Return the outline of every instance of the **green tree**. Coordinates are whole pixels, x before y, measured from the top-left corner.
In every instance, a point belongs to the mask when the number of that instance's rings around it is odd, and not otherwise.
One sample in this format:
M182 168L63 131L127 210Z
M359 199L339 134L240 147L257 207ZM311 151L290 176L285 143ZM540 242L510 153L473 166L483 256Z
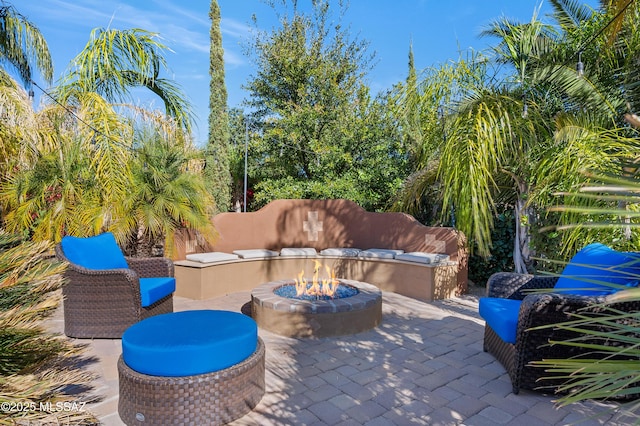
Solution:
M566 253L573 253L587 241L601 241L626 250L638 249L640 245L633 225L637 220L632 216L633 202L626 206L624 200L592 195L588 197L574 195L577 189L589 184L595 175L634 176L637 172L637 156L638 144L637 133L628 126L627 121L640 109L639 80L635 59L640 53L638 33L638 6L630 2L602 2L603 8L598 12L571 2L554 1L555 16L564 36L558 47L574 66L576 60L583 61L584 74L579 78L557 79L555 89L574 102L566 103L565 114L556 116L555 121L557 129L554 136L557 141L572 146L574 151L584 156L583 142L591 139L592 153L600 153L600 161L596 164L584 161L578 168L559 156L542 164L539 170L547 179L539 179L540 195L546 196L545 202L552 205L561 201L555 194L565 194L564 203L582 208L591 212L589 223L562 233L563 247ZM626 224L605 230L600 225L619 220L606 212L612 209L630 209L630 215L623 220ZM582 219L575 209L564 209L561 204L553 211L560 211L560 224L574 224ZM578 177L569 185L558 176L566 169L573 169Z
M211 20L210 39L211 43L209 72L211 77L210 84L209 140L206 149L206 166L205 170L208 188L213 196L217 210L223 212L228 211L231 207L231 181L229 153L229 126L227 108L227 92L226 88L222 42L222 36L220 28L220 10L217 0L211 0L210 11L209 15Z
M496 199L506 196L513 201L516 230L513 255L516 272L526 272L530 264L530 226L533 214L529 200L533 175L549 141L550 129L546 124L548 116L544 107L538 108L536 94L532 89L540 83L533 71L532 64L543 59L553 45L553 29L537 20L535 14L530 23L516 24L504 18L495 21L483 34L498 37L499 43L493 48L494 58L500 64L505 64L512 74L497 85L484 83L466 93L463 101L458 105L448 141L442 152L440 171L443 178L444 208L455 205L458 224L473 237L481 254L487 255L489 251ZM470 174L465 178L452 167Z
M282 15L279 28L270 33L258 32L251 49L255 56L258 72L246 85L250 93L249 103L260 126L261 141L252 154L252 171L256 172L256 204L261 205L275 198L347 198L357 202L367 209L383 209L392 197L404 172L405 157L397 125L382 106L389 101L385 96L373 98L362 83L371 59L367 52L367 43L350 39L348 29L330 23L331 14L328 1L313 2L311 13L303 14L294 1L291 16ZM382 167L371 168L373 162Z
M0 121L0 184L14 170L33 160L34 148L37 140L39 124L36 115L26 91L14 80L8 77L5 84L0 84L0 105L4 113Z

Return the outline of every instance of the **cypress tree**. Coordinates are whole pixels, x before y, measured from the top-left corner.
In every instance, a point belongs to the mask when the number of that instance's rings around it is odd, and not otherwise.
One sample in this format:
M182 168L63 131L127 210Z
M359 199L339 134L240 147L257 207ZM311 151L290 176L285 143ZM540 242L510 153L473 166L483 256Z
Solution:
M414 148L421 145L423 141L422 135L421 122L420 97L417 74L415 67L413 46L411 42L409 53L408 62L408 76L406 80L406 102L407 106L405 111L407 123L405 137L405 142Z
M229 168L229 141L230 135L229 130L227 108L227 91L226 91L222 41L222 36L220 28L220 10L217 0L212 0L210 8L210 18L212 22L210 32L211 45L210 50L210 95L209 130L208 143L206 151L206 163L205 176L207 180L207 185L215 201L217 211L224 212L230 210L231 198L231 176Z

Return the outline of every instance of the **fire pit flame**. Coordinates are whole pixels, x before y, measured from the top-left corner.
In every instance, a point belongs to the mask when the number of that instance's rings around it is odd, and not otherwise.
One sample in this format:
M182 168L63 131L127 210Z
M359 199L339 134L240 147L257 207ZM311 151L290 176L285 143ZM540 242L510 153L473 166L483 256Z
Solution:
M311 283L304 277L305 274L303 269L298 275L298 277L295 281L296 292L297 296L307 295L316 297L323 296L334 298L339 282L336 278L334 270L325 265L324 267L328 278L319 279L320 271L323 265L319 261L315 260L314 263L314 271Z

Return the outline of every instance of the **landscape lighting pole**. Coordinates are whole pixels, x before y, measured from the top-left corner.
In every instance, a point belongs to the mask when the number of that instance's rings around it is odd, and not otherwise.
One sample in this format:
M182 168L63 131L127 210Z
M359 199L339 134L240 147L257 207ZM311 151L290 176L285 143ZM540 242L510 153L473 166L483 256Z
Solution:
M442 125L442 130L443 140L446 145L447 140L447 136L446 125L445 121L446 117L444 104L440 104L437 111L438 115L438 119L439 119ZM450 226L455 228L455 211L453 202L450 209Z
M244 196L243 211L246 212L247 204L247 167L248 159L247 161L248 153L248 122L245 117L245 142L244 165Z

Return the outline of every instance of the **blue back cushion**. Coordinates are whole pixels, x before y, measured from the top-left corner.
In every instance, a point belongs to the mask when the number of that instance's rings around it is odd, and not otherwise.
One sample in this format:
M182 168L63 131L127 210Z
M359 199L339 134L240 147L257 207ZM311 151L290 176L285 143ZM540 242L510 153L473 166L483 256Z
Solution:
M586 246L575 255L565 267L554 288L564 293L589 296L605 295L620 290L614 285L623 286L637 286L640 275L640 254L619 252L599 243L593 243ZM605 284L613 284L614 286L609 286Z
M61 242L62 250L69 261L80 266L90 269L98 270L111 269L128 268L128 265L122 252L116 242L112 233L105 233L92 237L80 237L66 236L62 238Z

